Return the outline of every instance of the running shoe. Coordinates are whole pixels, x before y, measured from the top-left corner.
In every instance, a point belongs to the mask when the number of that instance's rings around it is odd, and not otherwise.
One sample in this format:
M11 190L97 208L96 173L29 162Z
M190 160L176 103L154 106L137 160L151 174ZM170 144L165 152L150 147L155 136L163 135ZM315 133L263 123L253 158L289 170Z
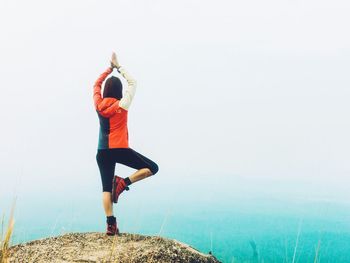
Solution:
M110 236L114 235L118 235L119 234L119 230L117 226L117 223L115 222L112 224L108 224L107 222L107 227L106 234Z
M126 184L124 180L124 178L118 176L114 176L113 180L112 195L112 201L115 203L119 202L118 201L119 195L125 190L129 191L129 187Z

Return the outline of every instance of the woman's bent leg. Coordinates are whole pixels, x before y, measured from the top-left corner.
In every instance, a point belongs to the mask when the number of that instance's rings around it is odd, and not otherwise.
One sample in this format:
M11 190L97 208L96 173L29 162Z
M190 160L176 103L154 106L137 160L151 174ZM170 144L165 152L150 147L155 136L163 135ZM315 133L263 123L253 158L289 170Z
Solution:
M127 166L138 170L133 174L129 176L130 182L133 183L146 178L157 173L159 169L157 164L148 158L130 148L126 148L121 150L118 154L118 158L117 158L116 162L123 164Z
M137 171L133 174L129 176L129 178L132 184L133 183L134 183L141 180L145 179L147 177L151 176L152 174L151 170L148 168L143 168Z

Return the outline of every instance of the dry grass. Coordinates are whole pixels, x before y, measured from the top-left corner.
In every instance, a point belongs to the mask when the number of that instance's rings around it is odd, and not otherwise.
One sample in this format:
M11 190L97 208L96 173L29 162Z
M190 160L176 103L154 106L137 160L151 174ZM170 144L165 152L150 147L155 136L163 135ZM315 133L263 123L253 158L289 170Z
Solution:
M298 246L299 239L301 230L302 222L302 220L300 220L298 230L296 241L295 245L294 250L293 256L292 263L295 263L296 261L296 254Z
M17 200L14 200L11 211L7 228L4 234L4 226L5 216L3 216L2 221L2 229L0 239L0 245L1 243L0 250L0 263L8 263L9 251L10 242L14 227L14 215L15 201Z
M314 263L320 262L319 261L319 254L320 248L321 240L319 239L317 246L315 249L315 254Z
M115 253L115 250L118 240L117 241L118 235L116 235L113 237L113 241L112 244L110 248L109 255L107 255L107 256L103 261L103 263L111 262L113 257Z

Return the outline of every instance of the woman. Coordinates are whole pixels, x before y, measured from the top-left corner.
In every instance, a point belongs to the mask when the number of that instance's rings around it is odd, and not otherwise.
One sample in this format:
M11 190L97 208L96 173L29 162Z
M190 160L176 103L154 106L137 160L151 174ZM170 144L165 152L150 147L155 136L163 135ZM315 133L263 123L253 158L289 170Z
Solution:
M112 235L119 234L116 219L113 214L113 202L117 204L120 194L125 190L129 190L129 185L157 173L159 168L156 163L130 148L128 141L128 129L127 125L128 111L136 91L136 82L122 66L118 63L115 53L112 53L111 66L102 73L94 84L94 92L93 96L95 108L98 115L100 126L98 148L96 158L101 175L103 194L102 198L105 212L107 219L107 228L106 235ZM133 168L138 170L128 177L124 178L114 175L116 162ZM122 88L122 84L119 78L112 76L106 80L103 92L103 98L101 95L101 87L103 82L115 67L127 81L128 86L123 96Z

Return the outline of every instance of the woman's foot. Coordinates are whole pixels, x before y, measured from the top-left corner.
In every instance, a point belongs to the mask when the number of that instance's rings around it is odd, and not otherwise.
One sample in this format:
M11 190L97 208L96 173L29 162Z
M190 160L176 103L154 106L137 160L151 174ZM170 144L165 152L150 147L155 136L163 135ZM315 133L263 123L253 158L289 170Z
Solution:
M118 235L119 233L119 229L117 228L117 224L115 223L113 224L107 224L107 227L106 234L110 236L114 235Z
M114 235L118 235L119 234L119 230L117 226L116 218L113 216L109 217L107 217L107 227L106 234L110 236Z
M124 178L118 176L114 176L113 180L112 195L112 201L115 203L119 202L118 201L119 195L125 190L129 190L129 188L126 183L125 184Z

